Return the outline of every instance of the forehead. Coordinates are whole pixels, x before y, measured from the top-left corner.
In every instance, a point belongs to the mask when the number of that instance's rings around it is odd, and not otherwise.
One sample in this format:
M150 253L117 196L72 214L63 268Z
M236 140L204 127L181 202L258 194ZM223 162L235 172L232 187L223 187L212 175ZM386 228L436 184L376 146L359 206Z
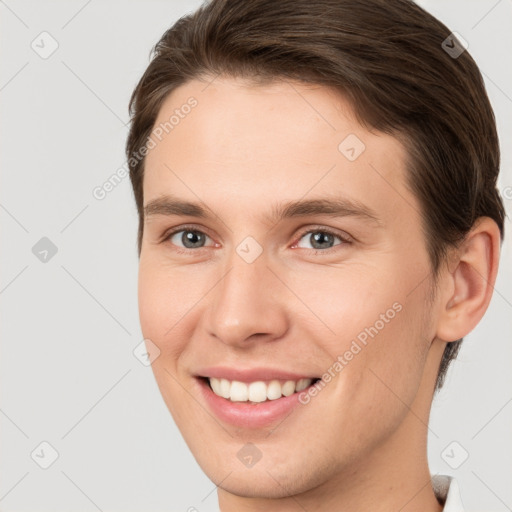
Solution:
M386 134L370 132L359 124L350 105L342 95L324 86L281 81L263 85L252 85L247 82L219 77L210 82L193 80L177 88L167 97L160 110L151 135L154 143L145 160L144 204L167 193L190 200L206 200L221 207L226 206L226 200L246 211L261 207L266 199L290 201L303 197L314 198L338 192L357 202L364 203L386 216L406 214L414 202L405 184L405 149L396 139Z

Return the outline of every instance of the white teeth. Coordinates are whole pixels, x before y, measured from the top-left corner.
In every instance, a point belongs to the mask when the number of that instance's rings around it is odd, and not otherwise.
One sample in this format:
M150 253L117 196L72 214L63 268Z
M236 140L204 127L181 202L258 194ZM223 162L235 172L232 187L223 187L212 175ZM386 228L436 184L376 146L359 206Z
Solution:
M281 385L278 380L272 380L267 387L267 398L270 400L274 400L282 397L282 390Z
M284 396L288 396L292 395L295 391L295 382L293 381L287 381L282 387L282 393Z
M234 381L231 383L230 396L231 401L248 401L248 388L247 384L238 381Z
M266 394L267 390L267 387L265 383L261 381L257 381L259 382L254 382L250 384L248 388L248 392L249 400L253 402L264 402L267 398Z
M210 379L210 384L215 394L220 395L220 383L219 379L213 377L211 378Z
M220 382L220 393L218 394L224 398L229 399L230 397L230 393L231 383L226 379L221 379Z
M235 402L245 402L249 401L254 403L263 402L267 400L274 400L292 395L293 393L302 391L311 385L313 379L304 378L297 381L287 381L282 384L277 380L273 380L267 383L262 381L258 381L248 384L238 381L232 381L211 377L209 380L213 392L217 395Z
M305 379L301 379L297 382L295 391L298 392L299 392L307 388L311 383L312 382L311 379L309 379L303 378Z

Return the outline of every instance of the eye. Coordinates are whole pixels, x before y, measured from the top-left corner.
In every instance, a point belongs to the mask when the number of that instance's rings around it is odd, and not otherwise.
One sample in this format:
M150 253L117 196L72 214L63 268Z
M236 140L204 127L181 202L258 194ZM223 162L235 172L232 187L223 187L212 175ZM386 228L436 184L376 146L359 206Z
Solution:
M350 243L351 239L348 237L327 229L313 228L301 234L298 240L293 246L322 252L328 252L336 246ZM206 242L210 237L200 230L193 227L182 226L167 233L163 236L162 242L169 242L176 247L176 251L182 253L196 249L202 249L207 247ZM311 243L311 247L307 247L307 243ZM337 239L340 243L335 243ZM209 246L217 245L214 243Z
M182 227L179 229L173 230L165 235L162 241L168 241L179 248L182 248L191 250L204 248L206 240L211 238L201 231L190 227Z
M300 236L299 241L294 246L308 249L319 250L326 252L337 245L341 245L345 243L350 243L349 238L329 230L316 228L317 229L311 229L307 231ZM306 245L309 241L312 247L307 247L301 240L306 239ZM341 243L334 243L337 238Z

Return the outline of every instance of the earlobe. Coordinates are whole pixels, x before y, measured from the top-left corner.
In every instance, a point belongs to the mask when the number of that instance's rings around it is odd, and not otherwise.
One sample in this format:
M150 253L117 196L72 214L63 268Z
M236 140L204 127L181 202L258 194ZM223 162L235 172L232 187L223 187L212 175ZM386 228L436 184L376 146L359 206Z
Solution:
M477 221L460 246L455 252L444 277L447 291L442 299L437 331L437 337L445 341L454 341L464 337L474 329L483 316L490 302L497 274L500 248L500 233L496 222L488 217L481 217Z

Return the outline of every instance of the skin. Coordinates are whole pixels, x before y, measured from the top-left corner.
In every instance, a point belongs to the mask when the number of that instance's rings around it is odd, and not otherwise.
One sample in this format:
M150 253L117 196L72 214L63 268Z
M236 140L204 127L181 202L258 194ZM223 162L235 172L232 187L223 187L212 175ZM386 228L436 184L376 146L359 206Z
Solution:
M442 511L431 489L426 449L429 413L439 364L446 343L464 336L478 323L490 300L498 265L499 233L495 222L483 217L441 270L434 299L430 301L433 279L421 223L419 203L406 186L405 150L395 138L362 128L345 98L323 86L279 81L261 86L220 76L212 82L193 80L174 90L164 102L155 125L165 121L193 95L199 104L146 155L144 186L144 205L168 193L184 200L200 202L213 213L210 219L179 215L149 215L145 220L139 271L139 305L142 333L161 350L152 365L160 391L188 446L207 476L218 485L219 506L223 512L258 511ZM199 391L194 373L204 366L275 367L307 375L322 375L365 328L371 326L396 302L403 308L307 405L300 405L283 422L261 429L235 427L213 418ZM379 223L355 216L310 215L272 222L268 219L273 203L340 196L365 204L378 215ZM181 232L166 241L163 235L184 224L207 235L202 248L185 248ZM235 250L246 236L254 237L264 251L253 263L246 263ZM337 148L349 133L365 143L366 150L352 163ZM263 456L252 468L246 468L236 454L248 441L257 446ZM308 229L328 229L350 240L333 239L317 251Z

